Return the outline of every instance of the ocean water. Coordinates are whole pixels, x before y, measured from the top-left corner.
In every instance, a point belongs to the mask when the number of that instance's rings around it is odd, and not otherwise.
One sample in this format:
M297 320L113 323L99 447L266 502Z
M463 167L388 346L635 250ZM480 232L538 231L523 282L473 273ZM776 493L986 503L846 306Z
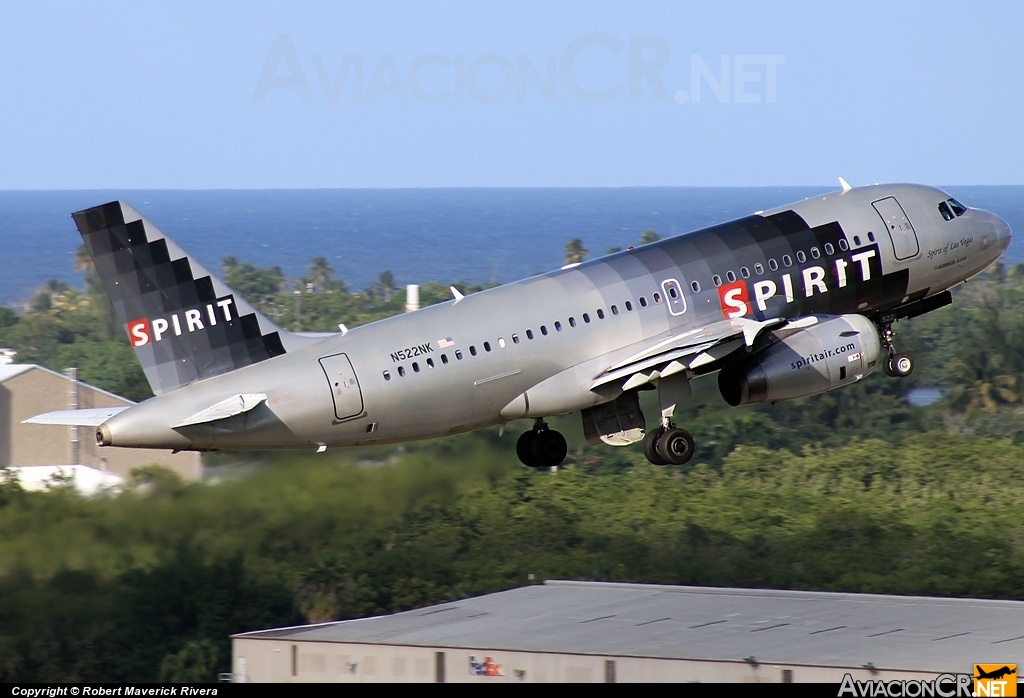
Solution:
M566 241L579 237L592 256L599 256L612 247L628 247L648 229L669 237L831 191L836 187L803 187L709 188L696 187L431 189L0 191L0 303L17 307L50 278L81 288L82 276L73 269L74 251L81 242L70 213L115 199L127 201L209 269L219 273L221 260L228 256L263 267L279 266L288 280L303 275L312 257L325 257L351 291L369 288L382 270L390 270L399 285L431 282L505 283L562 265ZM1007 263L1024 262L1024 186L951 186L943 188L967 205L994 211L1020 232L1007 253Z

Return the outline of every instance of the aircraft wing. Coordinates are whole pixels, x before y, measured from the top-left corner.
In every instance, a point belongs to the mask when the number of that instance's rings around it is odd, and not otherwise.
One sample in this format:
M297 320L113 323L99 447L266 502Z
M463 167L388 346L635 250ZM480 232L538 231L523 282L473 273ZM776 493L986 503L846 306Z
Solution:
M121 406L55 411L38 415L23 421L22 423L34 424L78 426L99 426L115 415L127 409L128 405Z
M687 370L695 370L722 359L741 347L751 347L757 336L765 329L776 328L787 322L782 318L759 321L743 318L736 318L716 322L664 339L644 348L614 365L596 377L589 389L593 390L613 382L625 379L622 390L629 390L658 379Z

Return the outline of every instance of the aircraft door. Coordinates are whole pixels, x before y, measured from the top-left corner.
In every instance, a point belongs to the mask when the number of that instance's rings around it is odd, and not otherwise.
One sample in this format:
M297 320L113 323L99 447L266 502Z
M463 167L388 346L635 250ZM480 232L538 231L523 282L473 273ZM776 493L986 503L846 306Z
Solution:
M686 300L679 282L675 279L665 279L661 285L666 305L671 314L676 316L685 314L687 308L686 304Z
M898 201L893 197L888 197L872 203L885 225L892 242L896 258L900 260L906 260L916 256L919 252L919 245L915 230Z
M356 375L346 354L343 353L319 358L319 362L329 383L334 405L335 417L339 420L347 419L358 416L363 413L363 399Z

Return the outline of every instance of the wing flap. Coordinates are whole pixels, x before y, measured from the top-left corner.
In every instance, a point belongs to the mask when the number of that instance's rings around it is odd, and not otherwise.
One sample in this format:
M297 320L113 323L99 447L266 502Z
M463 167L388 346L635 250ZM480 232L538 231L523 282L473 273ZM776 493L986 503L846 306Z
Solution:
M637 352L616 364L595 378L589 389L593 390L616 381L625 380L622 390L630 390L687 369L693 370L713 364L743 346L751 347L759 334L766 329L778 327L786 322L781 318L758 321L745 318L737 318L720 321L664 339Z
M23 421L22 423L31 424L77 426L99 426L112 417L127 409L130 406L124 405L122 406L54 411L38 415Z

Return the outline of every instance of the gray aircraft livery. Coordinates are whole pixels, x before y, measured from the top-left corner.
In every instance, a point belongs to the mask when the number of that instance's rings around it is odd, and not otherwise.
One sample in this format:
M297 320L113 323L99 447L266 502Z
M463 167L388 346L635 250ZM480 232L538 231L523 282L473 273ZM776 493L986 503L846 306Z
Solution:
M527 467L544 468L561 464L567 453L566 439L544 421L547 417L580 411L587 441L622 446L642 441L646 458L658 465L682 465L694 455L695 439L672 421L675 406L689 395L693 379L717 371L721 395L732 406L813 396L857 381L880 366L889 376L907 376L913 369L912 358L894 349L892 324L950 304L950 288L976 275L1001 257L1012 239L1008 225L996 215L966 206L937 188L908 184L851 187L841 179L842 190L465 296L453 288L450 301L330 335L289 332L274 325L125 202L111 202L72 215L156 396L128 407L53 412L27 421L95 427L99 445L180 450L278 449L383 444L450 435L523 419L535 420L517 442L518 457ZM639 391L656 390L661 413L650 429L641 409Z

